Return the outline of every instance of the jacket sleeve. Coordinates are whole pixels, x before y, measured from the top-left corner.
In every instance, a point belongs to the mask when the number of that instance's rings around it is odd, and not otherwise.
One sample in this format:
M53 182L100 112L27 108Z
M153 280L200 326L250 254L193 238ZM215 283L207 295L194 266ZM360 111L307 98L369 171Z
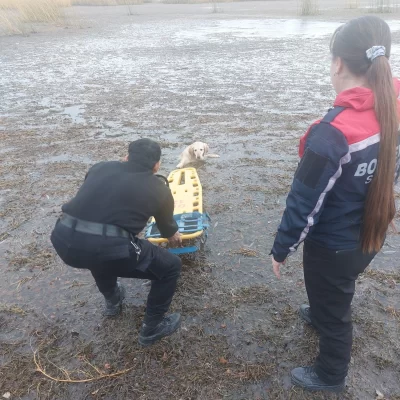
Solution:
M295 252L297 248L305 239L310 229L317 224L320 216L323 211L326 200L329 193L342 173L342 165L349 162L351 158L347 141L343 134L328 123L320 123L312 129L305 145L304 153L295 174L291 189L286 201L286 207L275 240L271 253L277 262L283 262L289 254Z
M157 212L154 217L156 221L159 230L163 238L169 238L173 236L178 230L178 226L176 222L173 217L174 209L174 200L171 192L169 188L165 187L165 192L161 206Z

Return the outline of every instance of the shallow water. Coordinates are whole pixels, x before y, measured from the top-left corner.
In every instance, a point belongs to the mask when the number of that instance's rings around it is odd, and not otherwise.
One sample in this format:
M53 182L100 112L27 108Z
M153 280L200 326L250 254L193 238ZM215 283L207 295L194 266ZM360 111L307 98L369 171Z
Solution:
M74 123L84 123L85 119L82 115L84 114L85 106L83 105L73 105L71 106L65 107L61 114L69 116Z
M277 39L289 39L295 36L299 36L303 39L314 38L330 35L341 24L337 22L317 21L312 20L292 19L288 20L282 19L245 19L241 20L232 20L218 21L205 26L201 29L195 29L179 32L175 35L181 39L202 40L225 40L226 38L221 35L225 35L229 38L248 38ZM400 28L397 20L392 24L395 29Z

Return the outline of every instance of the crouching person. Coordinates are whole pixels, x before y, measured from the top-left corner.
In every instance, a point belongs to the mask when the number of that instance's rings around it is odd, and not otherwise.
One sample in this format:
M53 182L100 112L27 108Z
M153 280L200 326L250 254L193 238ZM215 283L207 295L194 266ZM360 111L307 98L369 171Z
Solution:
M173 218L174 202L170 189L155 175L160 168L161 148L157 143L148 139L141 139L129 144L129 154L125 162L102 162L95 165L88 172L84 182L74 198L62 207L63 214L57 222L51 236L51 241L58 254L65 263L71 267L88 269L92 274L99 290L105 298L104 316L114 316L120 313L125 291L124 287L116 281L118 277L145 279L152 282L143 324L139 336L139 343L144 346L150 345L163 337L170 335L179 328L181 317L179 313L166 314L173 298L181 269L181 259L162 248L153 245L145 240L138 239L136 235L142 231L150 217L154 216L162 236L168 238L170 246L179 246L183 243L177 225Z

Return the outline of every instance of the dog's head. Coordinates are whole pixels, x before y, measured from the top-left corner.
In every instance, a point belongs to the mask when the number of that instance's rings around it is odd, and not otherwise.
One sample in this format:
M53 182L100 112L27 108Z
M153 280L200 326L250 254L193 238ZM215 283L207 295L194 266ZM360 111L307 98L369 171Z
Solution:
M208 153L209 147L206 143L200 142L196 142L189 146L189 151L192 156L197 159L203 160L205 155Z

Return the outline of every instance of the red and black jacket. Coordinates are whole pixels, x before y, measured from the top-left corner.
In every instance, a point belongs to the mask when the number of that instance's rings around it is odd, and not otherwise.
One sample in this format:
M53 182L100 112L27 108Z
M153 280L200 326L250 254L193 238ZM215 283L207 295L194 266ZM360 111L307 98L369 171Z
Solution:
M376 169L380 138L380 128L375 113L373 92L367 88L358 87L340 93L337 97L334 106L322 120L316 122L300 140L299 154L301 158L286 204L286 208L271 252L277 262L283 262L290 253L295 252L300 243L306 239L333 250L344 250L359 247L365 200L369 185ZM400 114L400 80L394 80L398 102L398 109ZM400 160L398 148L396 174L398 175Z

